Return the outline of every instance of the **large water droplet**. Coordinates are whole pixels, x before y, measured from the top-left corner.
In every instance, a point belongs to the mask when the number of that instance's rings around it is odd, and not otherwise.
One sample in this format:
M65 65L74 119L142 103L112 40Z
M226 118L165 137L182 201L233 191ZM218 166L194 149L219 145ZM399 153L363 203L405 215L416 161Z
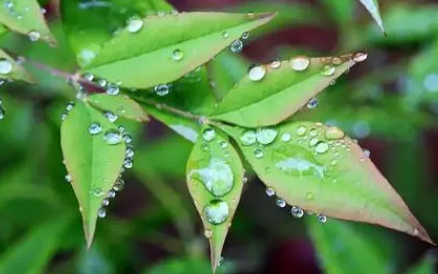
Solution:
M316 144L315 149L316 152L321 154L327 152L329 148L329 144L328 143L324 141L321 141Z
M237 40L233 42L230 47L231 51L235 53L241 52L243 48L243 42L241 40Z
M168 84L160 84L156 86L155 86L154 90L157 95L160 96L167 96L165 95L169 94L170 88Z
M289 175L300 176L298 177L307 176L312 176L318 179L323 179L325 174L325 167L318 162L310 151L307 150L298 146L288 144L277 147L273 151L272 158L276 167L283 172Z
M229 215L229 207L227 203L221 200L213 200L205 207L203 211L205 216L206 216L208 222L214 225L218 225L224 223L227 219Z
M368 56L369 55L365 52L359 52L355 53L353 57L353 61L358 62L362 62L366 60Z
M179 61L183 59L184 57L184 53L179 49L177 49L173 51L172 55L172 59L175 61Z
M298 218L302 218L304 214L304 212L301 208L297 206L293 206L291 209L291 213L293 217Z
M202 133L202 136L204 140L208 142L212 141L216 137L216 133L214 129L210 128L205 129Z
M97 122L93 122L89 127L89 129L88 130L91 135L95 135L99 134L102 130L102 128L101 124Z
M242 134L240 138L241 142L244 146L249 146L255 144L256 140L257 142L256 132L253 130L247 130Z
M6 59L0 59L0 74L4 75L8 74L12 72L13 68L12 62Z
M332 140L336 140L344 138L345 135L343 131L336 127L328 127L325 131L325 133L324 134L327 139Z
M28 37L31 42L35 42L39 40L41 36L39 32L35 31L31 31L28 33Z
M290 60L290 63L293 70L298 71L304 71L308 68L310 64L310 60L308 57L304 56L299 56Z
M118 130L114 129L110 129L106 131L103 138L106 143L107 144L112 145L116 145L122 142L123 140L122 136Z
M106 216L106 209L104 208L99 208L98 211L98 217L101 218L105 218Z
M230 192L234 185L234 174L230 165L226 162L222 160L218 159L211 159L206 167L201 168L193 170L189 173L189 177L196 179L202 182L208 191L210 191L214 196L219 197L223 196Z
M128 23L127 30L132 33L135 33L139 31L143 27L143 23L144 23L142 19L138 17L132 17L128 19Z
M248 74L249 79L253 81L260 81L265 77L267 70L266 72L266 67L263 65L253 66L249 71Z

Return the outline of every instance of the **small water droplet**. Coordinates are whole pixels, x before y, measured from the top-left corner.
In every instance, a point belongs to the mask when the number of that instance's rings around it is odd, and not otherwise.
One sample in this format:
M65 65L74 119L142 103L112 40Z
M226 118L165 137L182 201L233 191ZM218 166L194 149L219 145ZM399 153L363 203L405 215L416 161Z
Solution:
M329 144L328 143L324 141L321 141L317 143L315 149L316 152L321 154L327 152L329 148Z
M343 131L336 127L328 127L325 131L324 135L327 139L332 140L337 140L341 139L345 137L345 135Z
M108 82L104 79L99 79L98 81L98 85L102 87L106 87L107 83Z
M213 234L213 231L209 229L206 229L204 232L204 234L205 238L209 239L212 238Z
M353 61L358 62L362 62L366 60L368 56L369 55L365 52L359 52L355 53L353 57Z
M363 151L363 158L360 160L364 161L364 160L369 158L371 154L371 152L369 150L365 149Z
M313 109L317 107L318 105L318 100L314 98L310 100L309 101L307 105L307 106L309 109Z
M264 155L264 153L262 149L258 148L254 150L254 154L255 158L258 158L259 159L263 157Z
M243 33L241 38L244 40L248 39L250 34L249 32L245 32Z
M131 135L127 133L124 133L123 136L123 138L126 144L128 144L132 143L133 140Z
M309 192L307 192L306 195L306 199L309 200L313 200L314 198L314 197L313 193Z
M282 64L280 60L276 60L271 63L271 67L274 69L276 69L280 68Z
M327 219L327 218L326 216L322 214L318 214L317 217L318 221L323 224L326 223Z
M286 202L282 199L281 198L277 198L276 201L276 205L281 208L284 208L286 206Z
M125 153L125 156L128 157L132 158L134 156L135 152L133 147L131 146L127 146Z
M228 147L229 146L228 142L224 141L221 141L220 143L220 147L224 149Z
M113 188L114 190L119 192L119 191L123 190L124 186L125 186L125 182L121 179L119 178L114 184Z
M102 130L102 128L101 124L97 122L93 122L89 127L88 130L91 135L95 135L99 134Z
M315 138L313 138L309 141L309 145L313 147L314 146L319 142L319 139Z
M248 182L248 178L244 176L242 180L243 184L246 184Z
M65 113L64 112L61 116L61 120L64 121L68 118L68 115Z
M88 81L92 82L94 79L94 75L90 73L85 73L82 75L82 79L83 78Z
M247 130L241 135L240 139L241 143L245 146L249 146L255 144L257 140L256 133L254 130Z
M259 128L256 133L256 138L258 143L265 145L271 144L274 141L278 134L278 132L276 129L272 128Z
M299 126L297 130L297 135L302 136L304 136L306 134L307 130L308 129L304 126Z
M118 118L118 116L112 112L108 111L104 113L105 118L106 118L112 123L114 123Z
M215 130L211 128L209 128L205 129L202 133L202 136L205 141L209 142L215 139L216 135L216 134Z
M13 68L12 62L7 59L0 59L0 74L5 75L6 75L12 72Z
M173 51L172 55L172 59L175 61L181 61L184 57L184 53L179 49L177 49Z
M106 216L106 210L103 208L99 208L98 211L98 217L101 218L105 218Z
M108 206L110 203L109 199L105 198L102 200L102 201L101 205L104 206Z
M128 157L128 159L127 157L124 161L124 167L128 169L131 169L133 166L133 159Z
M309 135L313 137L316 137L319 133L318 129L314 128L311 128L309 132Z
M243 42L240 40L236 40L231 44L230 48L232 52L237 53L242 51L243 47Z
M73 110L74 106L74 103L73 102L69 102L66 107L67 112L71 112L69 111Z
M70 183L72 182L72 178L70 174L68 174L65 176L65 180Z
M260 66L255 66L250 69L248 73L248 76L250 80L255 81L260 81L265 77L266 73L266 67L263 65L258 65Z
M143 22L144 23L142 19L138 17L132 17L128 19L128 24L127 28L129 32L134 33L140 31L143 26Z
M120 89L116 84L110 83L109 83L107 87L106 93L110 95L118 95L120 91Z
M106 143L107 144L112 145L116 145L122 142L123 139L119 131L115 129L110 129L106 131L103 138Z
M300 207L296 206L292 206L291 211L292 216L296 218L302 218L304 216L304 212Z
M154 90L157 95L160 96L166 96L168 93L169 95L170 87L168 84L160 84L156 86L155 86Z
M214 225L218 225L224 223L227 219L229 215L229 207L227 203L221 200L213 200L206 206L205 207L203 211L205 216L206 216L208 222Z
M39 40L41 36L39 32L35 31L31 31L28 33L28 37L31 42L35 42Z
M113 190L109 190L111 191L108 191L107 197L110 198L114 198L116 196L116 192Z
M92 194L96 197L101 197L105 194L104 193L102 189L98 187L99 188L95 188L92 190Z
M334 75L334 74L336 70L336 68L334 66L330 65L325 65L322 70L321 73L323 76L327 76L328 77Z
M221 35L223 39L227 39L229 37L229 33L227 31L223 31Z
M340 65L342 63L342 59L338 57L334 57L332 60L332 64L335 65Z
M291 134L289 133L283 133L281 137L281 140L284 142L289 142L291 139Z
M298 71L304 71L309 67L310 63L310 59L306 56L299 56L290 60L290 63L293 70Z

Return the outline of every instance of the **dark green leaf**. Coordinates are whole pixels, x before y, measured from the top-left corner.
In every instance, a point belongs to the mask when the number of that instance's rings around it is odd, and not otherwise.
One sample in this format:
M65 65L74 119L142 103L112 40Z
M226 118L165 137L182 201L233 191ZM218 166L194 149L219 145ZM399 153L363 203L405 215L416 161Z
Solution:
M107 197L107 193L111 190L118 177L121 168L124 162L125 152L125 145L123 138L116 125L112 123L107 119L97 110L85 103L78 102L61 126L61 143L66 166L71 178L71 183L79 203L84 225L84 230L88 245L91 245L95 230L98 215L98 211L102 206L102 200ZM100 131L97 129L101 127Z
M211 269L207 261L200 259L196 259L188 258L186 259L173 259L162 262L148 270L144 271L143 274L160 274L169 273L176 274L190 274L194 273L199 274L211 274Z
M247 76L232 90L228 94L219 105L214 113L213 117L225 121L239 125L249 127L253 127L276 124L291 116L310 100L325 88L333 81L355 64L351 55L346 55L341 57L319 58L308 58L304 56L300 56L287 61L276 61L269 65L261 65L250 69ZM363 61L366 57L366 53L358 53L354 59Z
M242 34L268 22L273 18L273 14L260 14L254 15L214 13L183 13L178 15L150 16L144 19L138 19L141 25L140 29L133 34L128 27L119 32L115 37L104 45L97 56L90 65L86 67L85 71L114 83L121 81L123 86L130 88L149 88L159 84L167 83L177 79L207 62L234 41L240 38Z
M88 97L88 102L93 106L103 111L110 111L119 116L135 120L140 122L144 122L149 120L148 116L141 106L136 102L125 95L120 95L116 96L105 94L96 94Z
M293 122L270 128L261 128L256 131L226 127L227 132L233 135L253 169L262 181L287 203L318 214L323 221L326 216L342 219L376 224L404 232L428 242L433 243L426 231L411 213L402 199L372 163L368 157L369 151L364 151L352 140L344 135L340 129L307 122Z
M202 133L196 142L187 164L187 181L188 187L197 209L201 217L205 230L204 235L210 241L211 259L213 270L217 268L219 264L225 239L232 222L233 217L238 205L242 191L244 176L243 167L239 156L233 146L229 143L228 139L219 132L209 127L204 127Z

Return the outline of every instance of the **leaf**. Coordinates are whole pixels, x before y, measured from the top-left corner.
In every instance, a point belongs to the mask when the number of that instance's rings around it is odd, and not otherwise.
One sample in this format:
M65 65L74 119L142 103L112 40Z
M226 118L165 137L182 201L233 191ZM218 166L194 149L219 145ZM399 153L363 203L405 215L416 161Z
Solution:
M411 213L401 198L368 158L366 153L352 140L344 135L340 129L307 122L292 122L269 128L261 128L256 131L229 127L224 127L227 133L232 135L238 143L244 155L256 173L268 188L272 188L280 198L284 199L287 203L318 214L323 220L325 215L340 219L376 224L407 233L417 237L429 243L433 243L426 231ZM256 140L261 146L256 145Z
M0 50L0 79L7 79L18 80L27 82L32 83L34 83L34 81L30 74L19 64L10 56L5 52L1 49Z
M432 254L427 254L419 263L407 271L406 274L432 274L434 273L435 265L437 261L433 253L434 252L429 252Z
M96 51L100 50L100 45L110 39L113 35L114 31L126 25L126 21L134 15L145 16L149 14L154 14L159 11L164 12L170 12L174 9L164 1L160 0L150 0L146 1L138 0L102 0L95 2L91 1L73 0L61 0L61 11L63 19L63 24L68 36L71 47L76 54L77 59L80 66L87 65Z
M239 155L223 134L209 127L203 127L202 136L199 136L191 153L187 165L187 182L190 194L201 217L205 229L204 236L209 239L211 254L211 261L214 272L219 264L224 242L240 199L242 192L244 176L243 167Z
M185 258L181 259L169 259L159 263L155 266L141 273L146 274L160 274L164 273L181 274L190 274L194 273L201 274L210 274L211 270L207 261L201 259L191 258Z
M318 2L321 2L326 8L330 13L332 18L342 27L344 26L348 28L352 25L349 25L355 21L353 21L355 14L354 12L355 2L351 0L340 0L336 1L326 0L321 0Z
M18 242L13 246L9 247L0 260L0 273L43 273L44 268L48 264L55 253L59 245L59 241L67 226L69 218L61 215L58 220L53 220L49 223L43 225L32 229Z
M296 112L312 98L328 86L333 81L355 64L352 59L352 55L345 55L340 57L318 58L314 58L310 59L304 56L299 56L288 61L283 61L281 63L273 63L276 68L269 65L255 67L261 73L266 70L265 76L258 81L251 80L248 75L232 90L228 94L219 105L213 114L213 118L221 120L242 126L253 127L276 124L284 120ZM366 58L366 53L357 53L354 58L359 60L357 57ZM302 71L297 71L292 68L293 64ZM341 64L337 66L331 65L331 63Z
M40 7L36 0L30 0L26 1L20 0L9 0L9 1L2 3L2 7L0 10L0 23L15 31L29 36L31 40L36 40L41 39L52 44L56 44L56 40L51 33L46 23ZM31 37L33 33L33 37Z
M101 208L102 200L107 197L107 194L112 188L117 179L124 161L126 147L122 137L116 125L110 122L97 110L85 103L78 102L61 126L61 145L67 169L72 179L71 183L79 203L84 224L85 236L89 247L91 245L95 231L99 208ZM95 127L93 130L95 135L90 134L89 129L94 123L95 126L100 123L101 129L100 133ZM108 135L110 135L111 144L107 144Z
M93 106L103 111L110 111L118 116L123 117L141 122L149 121L149 119L146 113L140 105L136 102L125 95L119 95L115 96L107 94L96 94L88 97L88 102Z
M359 0L365 7L371 15L376 22L379 27L382 31L384 34L385 32L385 31L379 9L379 5L377 0Z
M310 229L310 233L318 255L324 269L324 273L329 274L346 274L355 273L359 274L378 273L382 274L389 273L385 259L381 257L379 248L372 245L368 239L353 229L349 224L338 221L331 221L323 226L315 220L309 220L307 223Z
M127 27L103 46L98 55L84 71L113 82L121 81L123 86L130 88L147 88L174 81L208 61L234 41L240 38L242 34L270 21L274 15L270 14L260 14L254 15L215 13L183 13L178 15L152 16L143 19L141 29L135 33L131 33Z

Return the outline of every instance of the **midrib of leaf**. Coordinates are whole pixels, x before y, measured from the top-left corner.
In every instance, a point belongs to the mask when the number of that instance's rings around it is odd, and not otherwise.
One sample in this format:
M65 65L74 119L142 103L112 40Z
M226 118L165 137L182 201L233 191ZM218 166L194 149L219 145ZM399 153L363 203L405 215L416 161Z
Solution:
M314 78L318 76L318 74L314 74L307 77L304 77L303 80L288 86L284 85L287 87L281 89L280 91L269 94L267 97L256 98L258 99L251 101L245 100L246 104L241 105L238 109L221 111L215 112L213 113L215 116L230 113L239 112L243 109L262 102L265 101L272 99L272 97L278 96L289 92L290 89L292 89L298 85L308 81L310 81ZM354 61L348 61L350 62L345 62L337 67L340 67L346 65L347 65L347 68L343 69L344 70L352 67L355 63ZM289 65L289 61L283 61L281 66L288 65ZM331 77L326 77L326 79L338 78L333 76ZM230 97L233 91L232 89L228 95ZM274 72L270 71L266 72L268 73L270 72L275 73L275 70Z
M181 39L181 40L170 43L170 42L166 44L162 45L157 45L157 47L150 50L141 54L129 57L123 58L116 58L110 61L103 62L96 65L91 64L84 70L92 69L108 65L112 65L114 63L132 59L139 58L157 51L164 50L174 49L175 46L189 42L195 42L209 36L217 35L221 35L222 32L226 30L233 30L247 26L256 23L262 24L262 22L269 21L273 16L273 14L263 13L264 14L259 14L260 18L255 19L246 23L231 27L227 28L223 28L215 32L207 32L194 38ZM206 13L195 12L190 14L197 14L201 15ZM105 50L106 46L104 46L101 52ZM230 39L230 44L234 41ZM97 61L99 57L97 55L96 59ZM149 17L154 17L153 15Z

